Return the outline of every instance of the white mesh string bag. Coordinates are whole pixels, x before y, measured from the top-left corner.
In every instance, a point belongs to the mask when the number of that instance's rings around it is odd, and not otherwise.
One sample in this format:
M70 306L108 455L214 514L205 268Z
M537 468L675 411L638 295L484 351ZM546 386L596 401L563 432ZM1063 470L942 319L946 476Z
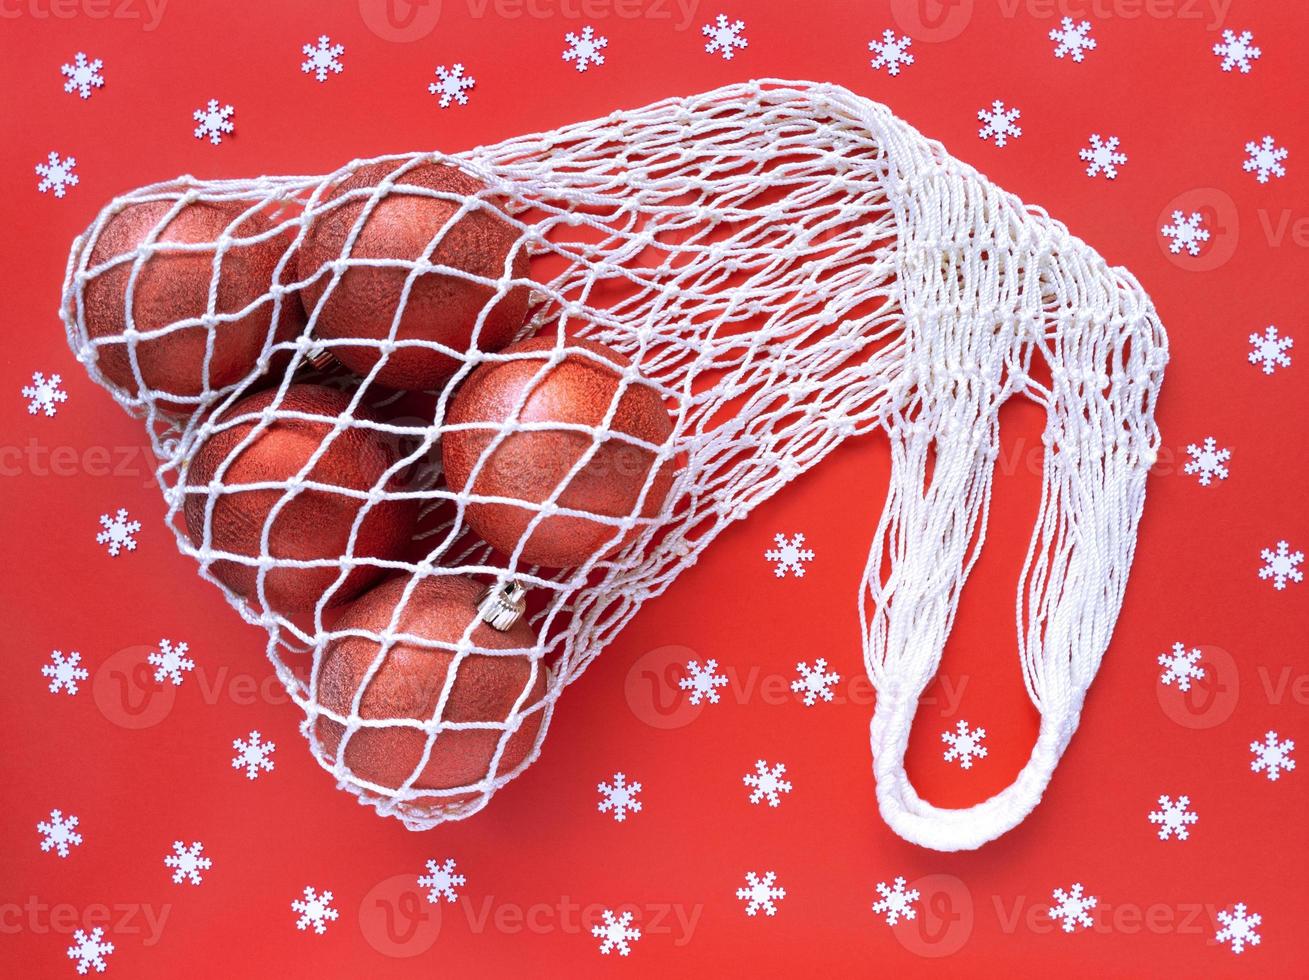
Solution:
M91 375L147 423L178 544L247 620L264 628L276 674L305 714L304 732L317 761L362 801L418 830L473 814L538 756L556 700L648 599L662 592L717 535L851 437L883 432L893 458L890 486L858 595L867 671L878 692L870 738L878 804L887 823L908 841L939 850L973 849L1016 826L1038 802L1069 739L1119 613L1158 437L1153 413L1167 358L1167 337L1142 287L1045 214L1000 189L879 105L834 85L766 80L731 86L457 154L420 153L353 162L330 176L207 181L186 177L134 191L111 203L72 249L62 305L70 344ZM374 784L345 765L345 746L362 728L401 724L425 733L427 751L454 726L442 718L449 682L431 719L361 719L358 712L326 713L317 689L323 646L333 639L327 591L307 625L291 621L233 593L212 577L209 540L194 544L179 518L190 454L214 432L214 416L254 390L276 391L263 417L275 419L291 379L323 379L310 364L316 308L300 336L267 339L259 364L237 383L201 393L179 414L143 382L132 347L146 337L183 329L214 334L232 314L210 313L146 333L125 336L92 339L85 325L84 288L107 268L89 264L92 248L107 219L131 201L235 201L276 218L271 232L290 243L261 300L279 311L306 282L292 282L290 257L334 186L367 163L390 166L389 180L362 194L433 193L405 185L405 171L433 161L460 167L486 183L486 195L457 202L461 209L502 208L533 260L529 316L520 336L560 333L555 356L574 351L571 336L601 341L632 360L622 383L655 387L676 421L667 443L645 446L678 470L660 514L610 518L616 536L632 532L621 552L567 571L543 570L493 552L464 526L467 497L442 482L439 450L451 391L493 352L442 349L462 363L429 417L378 424L341 415L337 430L371 424L403 446L386 476L409 473L402 492L423 500L422 560L384 563L389 571L423 576L461 574L488 585L516 580L529 590L538 645L525 653L546 679L544 699L522 694L506 719L485 726L499 734L499 748L482 778L440 791L414 786L421 765L400 787ZM1012 396L1034 400L1047 410L1042 498L1017 594L1017 642L1027 691L1041 721L1031 758L1010 788L975 806L950 811L923 802L905 777L904 754L919 697L937 670L964 582L983 545L998 444L998 410ZM527 718L542 713L533 751L514 768L500 766L501 749ZM136 389L110 383L96 365L101 347L127 346ZM350 393L352 408L386 397L370 379L329 372L325 379ZM470 627L458 644L403 638L454 652L451 682L468 654L502 655L470 644ZM337 752L325 749L314 724L325 713L347 730ZM340 256L313 275L333 282L353 262L350 236ZM208 245L217 283L234 232ZM371 259L421 273L467 274L441 265ZM397 639L393 628L378 634L377 668ZM367 509L392 494L384 479L366 493ZM274 488L289 498L304 489L303 475ZM150 250L127 256L134 280ZM336 583L365 558L345 555ZM496 297L515 284L507 262ZM603 423L591 433L597 445L613 435Z

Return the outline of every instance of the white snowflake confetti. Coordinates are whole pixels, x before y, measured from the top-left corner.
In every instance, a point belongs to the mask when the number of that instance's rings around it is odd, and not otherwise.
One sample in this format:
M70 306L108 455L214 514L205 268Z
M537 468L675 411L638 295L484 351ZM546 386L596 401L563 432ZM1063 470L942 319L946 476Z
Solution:
M456 860L448 857L441 865L433 858L426 861L427 874L418 878L417 883L420 887L428 889L427 899L430 904L438 904L443 896L448 903L457 902L458 896L456 889L466 884L466 875L455 873Z
M874 39L868 43L868 50L877 54L870 62L872 69L886 68L889 76L898 76L902 66L913 65L915 58L907 49L912 45L912 38L905 36L897 37L893 30L887 28L880 39Z
M602 923L592 927L592 936L603 940L599 948L601 954L607 955L616 948L620 956L628 956L631 950L629 943L639 940L641 936L640 929L631 925L634 913L627 911L616 917L612 910L605 908L602 912Z
M296 923L297 930L305 930L310 927L319 935L325 934L327 921L336 921L339 915L338 910L332 907L333 893L329 890L318 894L313 887L306 886L304 890L304 898L295 900L291 904L291 909L299 914Z
M192 670L195 666L194 661L187 657L188 644L183 642L174 646L168 639L161 639L159 652L151 651L147 658L149 665L157 667L153 677L156 682L162 682L167 678L176 686L182 683L184 673Z
M1071 934L1078 924L1088 928L1093 927L1093 921L1088 912L1096 907L1098 900L1095 896L1083 896L1083 884L1075 882L1067 893L1061 888L1055 888L1052 894L1055 903L1050 912L1051 919L1063 919L1062 930Z
M726 675L716 673L718 666L716 659L710 658L701 666L695 659L686 664L687 677L679 678L678 685L681 690L691 692L688 698L690 704L699 705L703 698L716 705L720 700L720 696L716 688L724 686L729 682Z
M1248 356L1249 363L1262 366L1263 374L1272 375L1278 366L1289 367L1291 363L1290 356L1284 353L1293 347L1294 338L1279 336L1278 328L1271 325L1266 328L1265 334L1252 333L1249 338L1252 349Z
M61 74L68 79L64 85L64 91L68 93L79 92L81 99L89 99L92 89L103 87L104 81L101 72L104 66L101 59L88 60L85 52L77 52L73 63L61 65Z
M627 783L625 773L618 772L613 777L613 784L599 783L597 789L604 798L598 805L599 812L604 813L612 811L615 821L624 822L628 812L634 813L641 812L643 805L635 796L642 791L642 784L638 782Z
M797 664L797 671L801 674L801 678L791 683L792 692L803 693L803 703L807 706L815 705L817 697L830 703L834 698L830 687L840 681L840 675L835 672L826 672L827 664L825 658L818 658L811 669L804 661Z
M947 731L942 733L942 741L950 746L944 753L944 760L950 762L959 759L962 768L971 769L974 758L985 758L989 751L981 743L986 737L986 730L982 728L970 728L966 721L960 719L954 732Z
M1174 642L1171 653L1163 653L1158 656L1158 664L1165 668L1159 679L1162 684L1170 687L1175 681L1179 690L1186 693L1190 690L1192 680L1201 680L1205 675L1204 668L1197 664L1203 653L1197 648L1187 651L1182 642Z
M1277 147L1274 138L1270 135L1266 135L1261 142L1247 142L1244 147L1248 157L1243 163L1243 170L1256 174L1256 179L1261 183L1268 183L1270 175L1282 178L1287 172L1280 162L1288 157L1289 151L1284 147Z
M1209 240L1211 236L1210 231L1203 227L1203 216L1198 212L1193 212L1188 216L1179 210L1172 213L1172 224L1164 225L1161 229L1161 233L1170 240L1169 251L1178 255L1184 248L1191 256L1198 256L1200 252L1200 244Z
M1158 800L1160 809L1149 813L1148 818L1151 823L1159 825L1158 836L1160 840L1168 840L1171 836L1183 841L1189 838L1188 826L1195 824L1199 815L1189 810L1190 802L1189 797L1185 795L1179 796L1175 802L1168 795L1161 795Z
M113 953L115 948L113 942L104 942L104 930L96 926L89 935L84 930L78 929L74 932L72 945L67 948L67 956L75 962L77 973L84 975L93 968L98 972L105 972L107 965L105 957Z
M36 828L41 835L40 847L43 852L55 851L62 858L68 858L70 846L80 846L83 842L83 836L75 830L79 823L79 817L70 814L66 817L60 809L51 810L49 821L39 821Z
M67 401L67 393L60 388L62 381L61 375L55 373L48 379L40 372L34 372L32 376L32 385L21 388L21 395L28 400L28 413L32 415L42 413L48 417L54 417L57 412L57 404Z
M1006 109L1002 100L994 100L991 108L978 110L978 118L986 124L979 129L979 137L984 140L994 139L996 147L1004 147L1010 137L1016 138L1022 136L1022 129L1013 123L1021 116L1021 111L1016 108Z
M1252 45L1253 37L1251 31L1243 31L1238 35L1229 29L1223 31L1223 42L1213 44L1213 53L1223 59L1221 66L1223 71L1230 72L1236 66L1241 73L1250 73L1252 61L1261 58L1261 49Z
M1096 48L1097 44L1096 40L1090 36L1091 25L1089 21L1074 22L1071 17L1063 17L1060 27L1050 30L1049 35L1050 40L1057 42L1054 52L1055 57L1060 58L1070 54L1074 62L1082 62L1085 56L1085 52Z
M884 882L877 882L876 889L882 897L872 905L872 910L879 915L885 915L887 925L894 926L902 916L905 920L913 920L916 916L916 911L911 904L921 897L918 889L905 890L906 880L902 877L896 877L891 888Z
M1256 932L1256 928L1261 925L1262 917L1257 913L1247 915L1247 906L1243 903L1236 903L1231 912L1224 910L1218 912L1217 917L1223 928L1216 932L1216 941L1220 944L1230 943L1233 954L1241 954L1246 945L1257 946L1261 941L1261 936Z
M1088 164L1085 172L1088 177L1094 177L1102 172L1106 178L1111 180L1115 179L1118 173L1117 167L1127 163L1127 154L1118 151L1119 138L1113 135L1103 142L1099 134L1093 133L1090 137L1090 145L1078 151L1080 159Z
M429 83L428 90L430 94L439 95L439 106L446 109L453 101L460 105L466 105L468 101L466 90L471 89L476 83L475 79L464 75L464 65L456 63L449 71L443 65L436 68L437 82Z
M1303 572L1297 567L1304 562L1304 551L1289 552L1289 542L1284 540L1277 542L1276 551L1266 548L1262 549L1261 556L1265 564L1260 568L1258 574L1260 579L1273 578L1274 589L1285 590L1287 581L1298 583L1303 580Z
M1215 438L1207 436L1201 445L1191 444L1187 445L1187 453L1193 458L1184 465L1183 470L1187 475L1199 474L1198 482L1202 486L1210 486L1213 476L1224 481L1230 473L1224 464L1232 457L1230 449L1218 449Z
M780 803L780 794L791 793L793 783L782 778L786 772L786 766L780 762L770 768L764 760L757 760L756 771L743 777L744 784L753 789L749 797L750 803L757 804L766 798L770 807L778 807Z
M748 902L745 911L748 916L755 916L762 909L767 916L774 916L777 910L775 902L785 898L785 889L776 885L776 872L767 871L761 878L753 870L746 873L746 886L737 889L736 894L739 900Z
M89 676L88 670L80 666L81 656L79 652L73 651L66 656L59 649L51 652L51 663L42 666L41 672L44 677L50 678L49 691L56 695L61 689L71 696L78 693L78 682L87 680Z
M780 578L785 577L789 570L797 577L803 577L805 573L804 563L814 560L813 550L803 548L805 537L802 533L793 534L789 540L785 535L779 533L774 536L776 548L767 550L764 556L766 560L775 564L775 575Z
M97 543L106 545L109 556L117 556L123 548L129 551L135 551L137 544L134 535L142 529L139 521L128 521L128 510L120 508L112 519L107 513L100 516L100 524L104 530L98 533L96 539Z
M562 53L563 60L574 63L578 72L584 72L592 65L605 65L605 57L602 51L608 44L608 37L595 36L593 26L584 27L580 36L568 31L564 37L569 47Z
M303 73L313 73L319 82L325 82L328 72L339 74L344 69L340 59L345 50L342 44L332 44L329 35L322 35L318 37L316 45L307 43L302 46L302 52L306 58L300 67Z
M275 743L262 741L260 732L252 730L246 740L236 739L232 742L237 754L232 760L232 767L237 770L244 768L248 779L255 780L261 771L273 771L276 763L269 757L275 749Z
M203 873L212 867L212 859L202 855L203 847L202 842L193 842L188 846L181 841L174 841L172 845L173 853L165 856L164 863L166 867L173 869L172 881L179 884L188 880L194 885L201 885Z
M76 161L74 157L61 158L57 152L51 150L46 162L35 165L35 173L42 178L37 185L38 191L43 193L53 188L55 198L63 198L68 187L79 184L79 176L73 172L76 166Z
M1251 771L1256 773L1265 772L1270 781L1279 780L1281 772L1291 772L1296 768L1295 760L1290 757L1296 745L1292 739L1279 740L1279 735L1274 731L1268 731L1263 742L1251 742L1250 749L1255 757L1251 762Z
M235 108L230 104L220 107L218 101L211 99L205 108L194 110L193 119L199 124L194 130L194 136L199 139L208 138L212 145L220 145L225 134L234 133L234 125L231 120Z
M735 48L745 49L748 45L748 40L741 33L745 28L745 22L739 19L729 23L725 14L719 13L713 23L702 26L702 34L711 40L705 45L705 51L710 54L721 53L724 60L732 60Z

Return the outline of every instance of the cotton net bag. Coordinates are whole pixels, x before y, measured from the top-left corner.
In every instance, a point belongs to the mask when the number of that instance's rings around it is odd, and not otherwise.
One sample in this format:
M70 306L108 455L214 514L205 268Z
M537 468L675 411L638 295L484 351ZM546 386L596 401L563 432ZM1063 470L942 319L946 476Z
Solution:
M557 699L648 600L666 589L715 537L851 437L882 432L892 451L890 486L858 593L866 669L877 692L870 737L878 803L886 822L907 841L938 850L973 849L1015 827L1036 806L1071 736L1121 607L1158 435L1153 413L1167 358L1167 337L1143 288L1040 210L1024 205L879 105L835 85L766 80L739 84L457 154L419 153L352 162L329 176L204 181L186 177L136 190L112 202L72 248L62 303L69 344L93 378L148 427L176 541L246 620L268 631L267 656L305 718L302 728L316 761L362 802L416 830L472 815L537 758ZM677 472L660 513L607 519L626 543L616 555L563 571L543 569L494 552L470 532L463 515L470 498L444 485L439 453L450 392L494 352L442 349L462 363L428 415L378 424L401 448L386 476L406 473L403 492L380 478L361 513L400 491L423 502L416 561L386 562L388 572L418 578L459 574L495 589L515 581L529 592L528 620L539 639L525 654L545 683L542 697L526 686L504 721L489 725L499 744L484 775L438 792L414 785L422 764L398 787L371 782L345 765L345 748L361 729L404 725L426 737L425 754L460 725L442 719L449 682L431 719L373 718L326 709L318 695L322 650L334 638L329 589L306 622L289 620L235 594L212 575L213 550L189 537L180 518L189 460L222 411L255 390L275 392L262 417L275 420L290 382L308 378L339 386L357 407L391 397L369 378L323 369L313 307L303 330L288 338L271 328L257 364L244 378L183 403L145 385L134 347L168 331L197 331L209 350L231 313L216 313L215 297L238 223L207 244L215 275L208 314L138 334L130 323L120 338L93 338L86 327L84 290L113 263L89 262L107 219L131 202L225 201L268 215L287 245L258 302L272 306L274 324L300 288L291 258L333 188L365 164L386 163L390 178L365 194L432 192L405 184L405 172L432 161L456 166L484 181L487 193L457 202L460 210L495 207L514 227L531 262L529 314L520 335L558 335L555 355L568 354L571 337L601 341L632 361L624 381L656 388L676 423L668 441L648 448ZM941 809L922 800L906 778L903 758L918 700L937 670L965 581L983 545L998 447L998 411L1014 395L1035 401L1047 410L1041 503L1017 591L1017 643L1025 684L1041 723L1030 759L1011 787L972 808ZM535 714L540 720L531 749L517 766L501 765L504 746ZM113 343L131 364L135 386L110 382L99 365ZM470 654L504 654L471 643L471 625L457 644L430 644L454 653L451 682ZM313 272L330 285L353 262L348 239L339 257ZM322 743L316 722L326 714L346 731L334 752ZM396 640L426 642L395 630L377 632L376 669ZM422 260L390 263L413 273L463 273ZM125 257L134 279L154 246ZM334 423L341 434L364 423L347 410ZM507 262L496 296L520 283ZM305 489L297 478L274 487L288 499ZM266 555L251 560L261 578L279 563ZM365 559L346 554L337 581Z

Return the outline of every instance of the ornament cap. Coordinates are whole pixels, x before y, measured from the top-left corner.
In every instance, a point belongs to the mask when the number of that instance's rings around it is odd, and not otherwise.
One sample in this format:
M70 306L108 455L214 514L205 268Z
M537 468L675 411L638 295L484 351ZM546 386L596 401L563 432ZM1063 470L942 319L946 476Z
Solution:
M493 628L501 632L506 632L516 624L526 611L526 590L513 579L506 582L496 583L485 590L478 603L478 611L481 619Z
M306 360L315 368L321 370L326 370L338 362L327 348L320 346L315 346L306 352Z

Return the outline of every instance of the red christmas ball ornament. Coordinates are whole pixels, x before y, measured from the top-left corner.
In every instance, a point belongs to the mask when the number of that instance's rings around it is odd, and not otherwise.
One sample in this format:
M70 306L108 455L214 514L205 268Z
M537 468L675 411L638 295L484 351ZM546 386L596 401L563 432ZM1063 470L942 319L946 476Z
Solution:
M112 383L134 394L138 391L130 357L133 348L145 386L155 392L158 404L167 411L193 411L197 402L173 401L169 396L187 400L234 383L251 371L269 337L273 311L272 287L277 264L292 241L288 234L228 247L222 254L214 311L217 315L239 313L266 296L240 318L183 326L147 339L127 339L127 291L135 262L127 259L87 281L84 291L84 320L90 339L119 338L96 346L98 367ZM242 217L250 204L238 201L197 201L184 205L169 219L175 200L134 202L112 217L101 231L88 261L92 267L119 256L134 254L163 222L133 287L131 314L136 332L156 331L175 323L205 316L220 236L248 238L270 230L269 220L257 212ZM275 341L290 338L304 325L304 314L298 295L289 292L283 299ZM195 251L169 251L167 242L206 246ZM206 356L212 332L213 345L207 365Z
M478 610L485 589L466 577L451 575L420 579L405 603L394 632L456 645L474 622L468 641L481 650L524 650L523 655L466 654L456 667L454 651L399 641L390 647L362 696L358 716L365 720L433 720L452 666L457 673L438 719L443 722L503 724L511 719L516 704L522 711L545 697L545 667L528 655L538 641L530 625L513 615L495 619L504 630L491 626ZM508 740L493 773L490 765L504 733L504 729L442 729L436 737L426 763L422 762L428 739L426 732L402 725L358 728L345 745L344 763L356 777L386 788L400 788L421 764L413 789L455 789L517 768L534 748L544 709L528 714ZM377 641L359 636L343 636L328 643L320 668L316 701L323 707L341 716L350 717L354 698L382 648ZM386 581L350 604L333 627L335 631L355 630L380 633L388 628L409 580L403 577ZM322 716L315 725L325 758L334 761L344 733L342 724ZM420 804L466 800L474 793L419 797ZM493 600L487 615L506 608Z
M339 576L338 562L347 552L351 529L367 501L356 495L377 486L396 459L395 448L374 430L352 426L337 433L304 479L319 485L293 494L289 485L330 435L350 403L349 395L320 385L291 385L280 398L273 389L244 398L223 415L228 420L251 416L213 433L196 451L188 467L185 515L189 536L197 549L205 545L207 497L217 492L208 526L208 549L258 560L261 552L261 536L275 506L284 501L269 529L268 555L272 560L325 561L321 566L269 568L263 583L270 610L289 617L311 610ZM364 517L353 545L353 557L398 560L407 550L419 508L418 500L401 498L377 501ZM258 607L258 565L218 558L210 567L215 577ZM331 595L330 606L353 598L382 576L385 569L372 565L357 565ZM229 463L218 479L221 491L211 491L208 486L224 462ZM381 488L391 493L403 489L393 477ZM277 415L265 425L259 414L269 408ZM365 409L355 408L354 419L373 419ZM317 418L283 417L287 411ZM268 483L287 484L287 488L267 489Z
M652 451L600 433L601 443L589 462L569 479L569 473L593 442L591 434L573 429L549 429L551 423L599 427L618 393L621 374L632 362L617 352L598 342L568 338L567 347L586 349L599 360L571 351L553 366L546 366L556 340L551 337L530 339L505 349L506 354L538 353L539 357L485 363L470 375L453 399L445 421L452 426L485 423L485 427L456 429L444 435L442 452L448 485L453 491L523 500L527 505L471 502L465 509L466 521L482 538L503 554L513 554L540 508L531 506L547 500L561 483L567 483L556 504L596 516L621 517L633 514L656 457ZM575 566L618 550L638 529L620 539L616 526L586 517L555 514L541 519L521 549L522 562L558 568ZM658 446L667 440L675 425L659 394L650 386L634 382L624 390L609 428ZM655 473L639 514L651 518L661 510L676 469L669 459ZM473 486L468 486L474 468L525 396L519 422L544 424L544 428L511 432L482 464Z
M370 212L350 250L352 259L418 260L435 237L442 235L427 261L490 279L526 278L528 266L526 249L517 248L518 232L485 200L454 221L459 203L404 190L404 184L467 198L486 192L485 183L454 167L429 163L404 172ZM494 288L450 274L431 272L418 276L409 292L395 339L434 341L460 352L470 348L478 317L495 296ZM317 314L314 335L331 340L388 338L410 268L357 265L347 268ZM361 196L324 211L312 220L298 256L298 279L307 280L323 266L341 257L345 242L369 199ZM458 359L426 347L398 347L387 356L375 379L386 387L421 390L434 387L460 367ZM512 288L487 312L476 341L480 350L495 351L510 342L525 320L529 289L521 285ZM332 191L327 203L358 190L373 188L396 170L396 163L378 163L361 168ZM330 353L356 374L366 375L383 355L377 346L364 344L331 346ZM330 282L330 272L325 272L304 290L305 309L313 311Z

